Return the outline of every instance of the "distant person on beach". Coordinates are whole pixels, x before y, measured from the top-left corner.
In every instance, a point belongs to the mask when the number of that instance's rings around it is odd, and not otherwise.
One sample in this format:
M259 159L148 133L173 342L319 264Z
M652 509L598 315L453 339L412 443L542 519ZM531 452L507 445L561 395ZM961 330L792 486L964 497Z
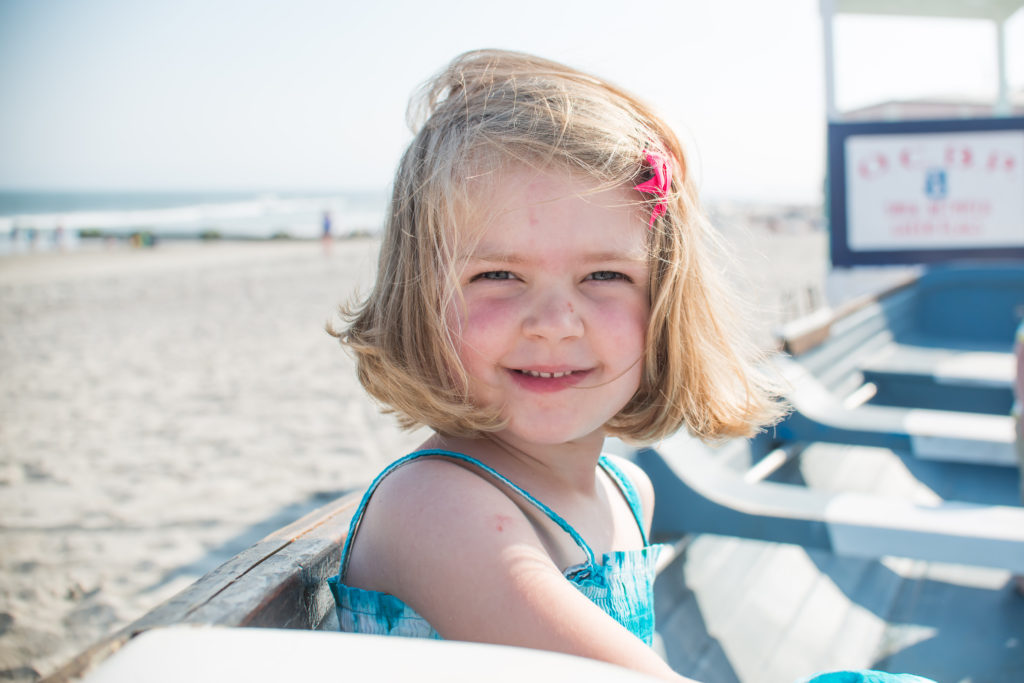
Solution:
M325 251L329 251L331 246L332 238L332 217L330 211L324 210L322 217L322 243Z
M698 204L689 158L670 127L641 101L598 78L531 55L483 50L462 55L426 86L410 111L418 114L415 136L398 167L374 288L362 304L342 309L345 323L330 330L354 354L362 386L408 427L425 425L434 430L418 450L395 461L372 482L353 517L337 576L329 580L343 631L487 642L550 650L602 660L667 679L682 680L650 648L654 634L653 587L655 561L663 547L648 540L654 502L652 484L634 463L601 453L606 434L649 443L684 428L705 439L748 436L776 420L782 411L769 381L756 371L760 356L738 331L729 292L711 260L717 242ZM836 681L869 680L847 673Z

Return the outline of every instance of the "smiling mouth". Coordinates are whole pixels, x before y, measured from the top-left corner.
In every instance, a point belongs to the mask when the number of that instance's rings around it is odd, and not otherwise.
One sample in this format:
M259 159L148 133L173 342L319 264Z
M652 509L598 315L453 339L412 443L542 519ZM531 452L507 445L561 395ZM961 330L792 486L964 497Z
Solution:
M545 378L560 378L570 376L584 371L545 372L518 369L513 371L530 377Z

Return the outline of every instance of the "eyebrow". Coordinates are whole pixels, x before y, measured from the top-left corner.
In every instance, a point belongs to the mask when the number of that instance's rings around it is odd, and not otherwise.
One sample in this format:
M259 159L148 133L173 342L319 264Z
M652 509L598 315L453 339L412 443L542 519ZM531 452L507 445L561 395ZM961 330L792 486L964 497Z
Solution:
M632 252L606 251L602 252L589 252L583 255L581 262L586 263L606 263L610 262L645 263L647 259L647 253L642 251ZM478 262L485 262L517 265L531 260L516 253L490 252L482 253L472 253L465 256L466 259Z

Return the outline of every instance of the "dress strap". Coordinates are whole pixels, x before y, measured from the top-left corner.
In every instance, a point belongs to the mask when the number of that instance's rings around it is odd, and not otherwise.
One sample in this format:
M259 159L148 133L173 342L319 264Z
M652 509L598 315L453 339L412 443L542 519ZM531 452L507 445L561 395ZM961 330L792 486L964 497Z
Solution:
M638 525L644 546L650 545L643 520L642 505L639 494L632 481L619 466L612 459L605 455L600 455L599 464L617 486L628 504Z
M414 452L395 461L382 471L369 485L353 517L341 556L339 578L343 581L348 567L350 549L365 512L365 508L376 489L384 478L398 468L414 460L430 456L439 456L468 463L484 471L517 493L547 516L569 535L580 548L586 553L588 564L595 565L595 557L593 551L578 532L554 511L527 491L489 466L476 459L461 453L437 449L428 449Z

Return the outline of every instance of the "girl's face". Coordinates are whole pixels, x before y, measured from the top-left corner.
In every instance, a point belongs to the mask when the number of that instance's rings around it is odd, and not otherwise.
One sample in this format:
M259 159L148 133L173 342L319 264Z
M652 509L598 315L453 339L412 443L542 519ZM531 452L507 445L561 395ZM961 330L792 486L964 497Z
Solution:
M470 380L470 397L476 405L500 408L508 423L504 436L523 443L556 444L603 435L602 426L628 402L639 386L649 313L648 228L637 205L638 193L625 187L595 192L595 182L558 170L543 171L519 167L504 171L486 193L478 194L492 218L479 225L471 251L464 255L459 282L465 305L457 315L459 355Z

